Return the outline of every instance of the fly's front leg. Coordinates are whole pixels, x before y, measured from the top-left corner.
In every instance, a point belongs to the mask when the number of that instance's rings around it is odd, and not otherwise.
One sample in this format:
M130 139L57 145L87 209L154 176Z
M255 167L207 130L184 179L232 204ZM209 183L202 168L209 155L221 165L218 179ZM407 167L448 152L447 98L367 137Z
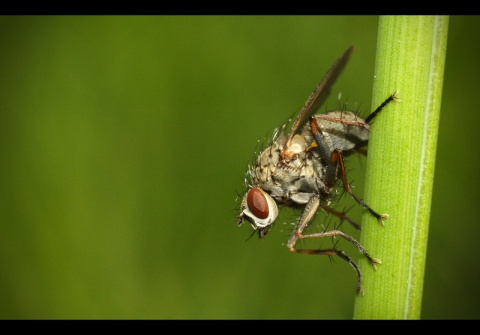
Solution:
M360 244L360 243L350 236L338 230L333 230L319 233L303 234L304 231L308 226L320 206L320 200L318 196L313 195L307 204L290 237L287 244L288 249L292 252L317 255L325 255L329 256L336 255L349 263L355 271L357 275L357 294L362 294L363 290L361 286L361 273L356 263L342 251L334 249L296 249L295 246L296 242L300 239L334 237L338 236L343 238L355 245L367 258L374 269L375 269L375 264L379 264L382 262L378 259L372 258Z
M308 254L318 254L318 250L313 250L295 249L294 247L298 239L333 237L338 236L343 238L350 242L365 255L375 269L375 264L379 264L382 262L375 258L371 257L358 241L349 235L346 234L339 230L332 230L318 233L304 234L302 233L308 226L320 206L320 201L319 196L313 195L307 204L292 233L287 243L288 249L293 252L298 252ZM333 254L337 254L337 251L333 250ZM328 255L332 255L331 251Z

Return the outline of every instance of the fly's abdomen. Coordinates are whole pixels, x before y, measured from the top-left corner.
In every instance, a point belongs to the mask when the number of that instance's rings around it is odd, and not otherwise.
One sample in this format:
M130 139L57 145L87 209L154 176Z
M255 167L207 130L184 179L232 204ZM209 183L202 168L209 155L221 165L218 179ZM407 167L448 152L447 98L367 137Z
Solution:
M369 125L365 123L365 121L354 113L347 111L335 111L322 114L314 115L315 120L319 126L324 143L328 147L330 152L337 149L342 151L345 154L347 154L355 149L366 145L368 141L369 131ZM302 134L306 139L307 143L311 143L314 141L309 123L307 123L302 130Z

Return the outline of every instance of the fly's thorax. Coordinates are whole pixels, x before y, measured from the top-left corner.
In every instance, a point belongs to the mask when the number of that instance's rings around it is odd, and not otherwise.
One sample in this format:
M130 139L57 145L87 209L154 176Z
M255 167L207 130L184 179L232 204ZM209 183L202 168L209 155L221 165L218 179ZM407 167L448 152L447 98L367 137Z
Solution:
M284 192L281 187L276 181L277 174L281 159L280 156L281 147L278 142L275 142L260 153L254 165L252 185L267 192L277 199L284 196Z
M321 162L313 153L308 151L304 147L303 151L299 151L293 159L283 161L280 155L281 151L281 145L275 141L271 146L267 147L257 158L253 172L253 178L252 185L268 193L276 202L283 203L293 201L300 204L306 203L313 193L320 193L323 188L322 178L324 174L324 168ZM297 135L297 142L302 144L306 142L301 135Z

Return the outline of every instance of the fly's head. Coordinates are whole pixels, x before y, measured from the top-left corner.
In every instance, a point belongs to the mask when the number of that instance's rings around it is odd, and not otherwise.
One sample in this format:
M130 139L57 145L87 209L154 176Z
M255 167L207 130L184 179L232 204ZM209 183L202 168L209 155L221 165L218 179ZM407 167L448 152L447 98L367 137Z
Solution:
M259 188L251 187L243 197L241 205L241 211L238 217L238 224L240 225L247 221L249 222L254 230L258 232L260 238L266 235L276 219L278 215L278 207L274 199L270 195Z
M280 148L283 147L286 137L284 131L289 121L274 129L272 134L265 146L261 146L259 155L254 154L254 161L248 166L245 178L246 191L242 198L240 209L240 213L237 218L238 224L241 225L246 221L250 223L253 229L258 232L260 238L266 235L278 216L278 207L276 202L269 193L275 187L270 174L275 170L275 166L278 164Z

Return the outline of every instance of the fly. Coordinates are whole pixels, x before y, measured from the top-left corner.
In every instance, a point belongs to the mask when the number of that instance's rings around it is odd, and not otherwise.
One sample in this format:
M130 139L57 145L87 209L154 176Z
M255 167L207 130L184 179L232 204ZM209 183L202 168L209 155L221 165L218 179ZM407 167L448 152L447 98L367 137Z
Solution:
M332 215L348 222L358 229L361 227L343 213L329 207L337 180L341 178L343 190L382 224L388 214L379 214L352 191L346 177L344 157L357 153L367 153L363 148L368 144L369 128L372 121L389 102L398 100L394 92L374 111L364 120L351 111L332 111L321 114L314 114L326 99L330 92L331 87L346 65L353 51L353 47L349 47L326 73L307 100L288 132L286 130L288 122L277 130L269 144L258 156L252 166L248 168L245 179L246 191L242 199L238 223L240 225L248 221L261 239L267 234L273 225L278 215L278 205L301 209L302 213L298 219L287 243L287 248L292 252L318 255L337 256L349 263L355 271L357 276L356 293L362 295L361 273L356 263L344 252L335 248L327 249L302 249L294 247L299 239L306 239L332 237L340 237L350 242L366 257L373 268L382 262L378 259L371 257L358 241L349 235L337 229L308 234L304 234L305 229L309 226L318 210L322 209Z

